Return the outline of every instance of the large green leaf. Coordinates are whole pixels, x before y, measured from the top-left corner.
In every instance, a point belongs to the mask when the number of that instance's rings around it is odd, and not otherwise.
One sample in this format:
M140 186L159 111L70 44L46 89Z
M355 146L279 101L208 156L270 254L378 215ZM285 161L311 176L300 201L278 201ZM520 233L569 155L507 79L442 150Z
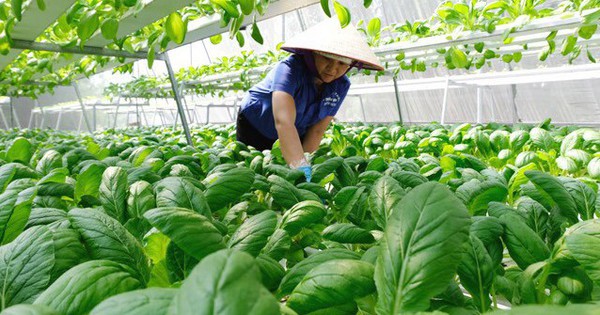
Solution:
M41 159L37 163L35 170L43 174L47 174L53 169L62 167L62 157L59 152L53 150L49 150L44 153Z
M99 193L99 188L102 180L102 176L105 169L106 168L102 166L97 164L91 164L82 170L77 177L77 181L75 185L75 189L74 192L75 196L75 200L78 204L84 197L88 196L97 200Z
M156 199L153 192L152 185L145 181L137 181L129 187L129 195L127 201L127 216L130 218L143 218L143 214L147 211L156 207Z
M99 14L94 10L89 10L85 15L80 21L77 27L77 34L82 41L87 41L98 29L100 25L99 22Z
M587 171L590 177L597 179L600 179L600 157L596 157L591 160L590 161L587 166Z
M335 0L333 2L335 11L341 26L343 28L350 24L351 16L351 14L349 10L344 6L337 1Z
M16 138L8 149L6 156L8 162L19 162L23 164L28 165L33 155L33 147L31 143L28 139L21 137Z
M114 295L140 288L142 284L130 274L130 269L118 263L106 260L95 260L83 263L71 269L65 273L59 278L35 300L34 304L39 304L48 306L61 314L68 315L74 315L87 314L97 305L104 300Z
M528 266L537 262L543 261L549 257L550 253L548 249L541 238L523 221L521 217L513 214L507 214L500 217L500 220L505 228L505 232L502 237L503 240L512 258L522 270L525 270Z
M577 171L578 167L575 161L569 157L559 156L555 161L557 165L558 168L569 173L573 173Z
M22 17L22 10L23 0L11 0L11 8L14 15L18 21L21 21Z
M292 241L290 235L285 230L281 229L277 229L268 239L267 244L263 248L262 252L266 255L274 259L279 261L284 257L286 252L290 249Z
M598 305L592 304L570 304L565 306L557 305L533 305L519 306L515 307L510 310L499 310L486 314L493 315L562 315L566 314L589 315L596 315L598 312Z
M367 244L375 242L373 235L369 231L354 225L350 223L337 223L331 225L324 229L322 233L324 238L333 241L341 243L362 244Z
M208 184L205 193L205 197L212 211L216 211L224 207L229 204L233 204L237 202L243 194L247 192L251 188L254 181L254 172L248 168L234 168L222 174L213 181Z
M229 240L228 247L244 251L256 257L266 245L269 237L274 233L277 225L277 217L274 211L267 210L248 219L236 230Z
M316 253L303 260L290 269L283 279L279 288L278 294L282 296L290 294L294 289L302 280L307 273L314 268L328 261L335 260L360 259L360 255L347 249L327 249Z
M106 19L102 22L101 29L102 36L106 39L112 40L116 38L118 31L119 24L117 19L111 18L107 19Z
M311 198L305 198L305 195L303 195L302 190L296 187L292 184L286 180L276 175L271 175L268 177L268 181L271 185L269 192L270 192L273 197L273 203L278 205L286 209L291 208L298 203L305 200L314 200L320 203L320 198L314 193L306 196Z
M183 283L175 297L169 310L169 314L185 315L189 314L200 315L210 315L215 314L228 315L251 314L262 315L279 314L279 307L278 302L261 283L261 273L254 259L249 254L235 250L231 249L220 251L206 257L196 266L190 275Z
M405 188L413 188L419 185L428 181L428 179L420 174L416 172L408 171L397 171L393 173L392 172L391 176L398 181L399 184Z
M346 218L357 206L362 196L366 189L366 187L347 186L343 188L334 196L333 200L333 204L336 209L340 212L341 218Z
M461 259L463 245L468 240L469 220L468 211L459 199L442 184L433 182L419 185L408 193L391 213L385 232L375 270L375 279L379 296L376 310L383 314L426 310L429 306L430 298L442 292L455 274Z
M150 272L149 265L149 260L146 256L142 246L136 238L132 235L115 219L99 211L88 209L74 209L69 212L69 218L73 225L79 232L92 259L106 259L117 262L129 267L134 270L134 274L139 281L145 285L148 281Z
M155 227L170 238L173 242L188 254L200 260L206 256L225 247L221 234L207 218L188 209L171 207L153 209L145 213L144 217Z
M99 199L106 213L120 222L124 224L127 205L127 196L128 188L127 174L121 167L108 167L103 174L99 190Z
M165 23L165 29L166 33L171 40L177 44L183 43L185 36L187 32L187 23L183 21L182 16L177 12L172 12L168 17Z
M198 264L199 260L190 255L185 252L173 242L169 242L167 246L166 255L164 260L167 273L167 287L169 287L171 283L180 282L187 278L191 272L194 267Z
M224 10L230 17L234 18L238 18L240 15L240 13L237 8L236 3L230 0L210 0L210 2Z
M501 223L497 218L490 216L476 216L472 218L473 222L470 227L470 234L477 237L484 244L488 244L500 239L501 236L504 232L504 228Z
M586 234L573 234L567 236L565 239L566 245L572 256L582 267L588 275L597 286L600 285L600 237Z
M567 135L562 141L560 147L560 154L562 155L566 155L569 150L574 149L578 149L582 143L583 141L582 137L582 133L580 130L576 130Z
M59 313L48 307L43 305L19 304L18 305L12 306L8 308L3 310L0 314L5 315L60 315Z
M66 221L68 225L67 212L61 209L49 208L32 208L27 224L25 227L26 229L33 226L42 225L48 225L57 222Z
M244 15L249 15L253 12L254 8L255 2L254 0L238 0L241 10Z
M167 177L155 184L156 202L156 207L177 207L190 209L208 218L212 216L207 200L201 190L195 186L189 181L183 178L177 177Z
M9 306L24 303L32 303L37 296L50 284L51 276L51 271L54 264L54 251L52 245L52 235L48 228L43 226L29 228L24 232L11 243L0 247L0 302L1 300L0 310Z
M518 211L521 211L526 214L528 219L526 223L530 228L536 232L540 238L545 239L547 234L549 219L549 214L546 208L534 200L527 198L522 198L520 203L518 205Z
M329 17L331 17L331 14L329 6L329 0L320 0L321 6L324 13Z
M571 236L579 234L592 236L600 239L600 219L594 219L580 222L566 229L566 230L562 236L554 245L552 253L552 260L560 265L566 265L572 267L578 264L577 263L569 249L566 242L566 238Z
M476 236L471 236L467 251L459 265L457 272L460 277L461 283L471 294L475 303L482 313L490 309L491 300L489 296L494 278L494 272L495 266L483 243Z
M168 308L178 290L170 288L148 288L146 289L132 291L113 296L103 301L99 304L91 311L90 315L113 315L117 314L128 315L145 315L149 314L156 315L167 315Z
M389 176L383 176L374 183L369 196L369 207L374 218L378 225L382 228L386 227L388 218L395 209L397 209L398 205L405 194L405 191L395 179Z
M511 133L509 139L509 143L510 147L513 151L517 151L521 149L527 142L530 138L530 134L523 130L516 130Z
M54 249L55 263L52 270L51 283L53 282L65 272L75 266L89 259L89 255L84 245L80 240L80 233L73 229L67 228L57 228L52 230L52 238Z
M19 182L17 181L10 184L4 193L0 195L0 236L1 244L7 244L16 238L23 230L27 224L31 211L33 201L36 195L36 187L26 187L31 185L29 183L22 186L17 185L16 189L11 189L12 185Z
M561 215L569 220L569 222L574 223L578 222L577 209L575 202L565 187L556 177L540 171L531 170L525 172L525 174L535 186L546 201L547 201L558 206L560 211Z
M463 201L472 215L484 215L488 207L488 203L493 201L498 202L502 202L506 200L508 194L508 190L505 185L495 180L487 180L482 182L476 179L472 179L464 184L457 188L456 193L457 197Z
M342 164L344 160L340 157L334 157L314 166L312 177L312 182L319 183L325 178L336 171Z
M577 207L578 212L583 220L588 220L594 218L595 207L597 196L593 189L588 186L582 182L578 180L572 179L567 179L563 181L564 186L573 198Z
M318 222L326 215L326 210L322 203L315 201L310 200L299 202L285 212L281 221L280 227L288 232L292 236L296 235L303 227L307 227L310 224Z
M17 171L16 165L14 163L11 163L0 166L0 193L4 192L4 191L8 185L13 179L13 178Z
M288 299L287 306L298 312L303 314L334 306L347 304L351 300L362 297L375 292L375 284L373 280L374 266L370 263L358 260L332 260L319 265L310 270L294 290Z
M272 258L263 254L256 257L256 262L261 272L262 278L262 282L268 290L273 291L277 289L286 273L284 268L279 262Z
M554 148L556 145L556 143L548 131L537 127L534 127L530 132L530 138L533 144L537 147L547 152Z

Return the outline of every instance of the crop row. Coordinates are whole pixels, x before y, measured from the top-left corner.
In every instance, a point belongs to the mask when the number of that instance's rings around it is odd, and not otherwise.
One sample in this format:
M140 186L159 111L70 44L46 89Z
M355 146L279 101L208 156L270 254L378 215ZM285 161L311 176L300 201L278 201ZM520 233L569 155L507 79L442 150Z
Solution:
M313 182L305 182L303 173L286 167L277 144L269 151L257 151L235 141L232 126L209 126L193 130L195 148L186 145L181 132L164 129L112 130L85 136L46 130L8 131L0 134L0 314L341 314L406 314L422 312L440 314L479 314L510 306L512 314L594 314L600 306L600 198L598 193L600 174L600 130L553 126L548 121L537 126L465 125L448 127L433 124L412 127L334 124L313 156Z

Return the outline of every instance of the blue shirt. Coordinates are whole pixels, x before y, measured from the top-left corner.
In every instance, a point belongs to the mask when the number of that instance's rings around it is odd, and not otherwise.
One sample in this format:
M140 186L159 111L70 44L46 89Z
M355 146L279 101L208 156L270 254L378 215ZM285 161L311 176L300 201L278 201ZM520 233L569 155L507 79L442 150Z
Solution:
M330 83L324 84L321 97L317 97L317 91L314 81L315 77L309 70L301 56L292 55L275 66L260 83L252 87L242 101L241 112L253 126L264 136L271 139L279 139L275 126L272 108L272 92L281 91L288 93L293 97L296 108L296 116L295 125L300 136L304 136L308 128L328 116L335 116L348 92L350 81L345 75Z

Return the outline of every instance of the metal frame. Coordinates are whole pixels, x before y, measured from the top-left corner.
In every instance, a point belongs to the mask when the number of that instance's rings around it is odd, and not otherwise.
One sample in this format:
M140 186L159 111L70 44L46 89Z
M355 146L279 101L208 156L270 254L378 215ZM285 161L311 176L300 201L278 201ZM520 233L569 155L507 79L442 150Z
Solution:
M6 119L6 116L5 116L3 107L0 107L0 115L2 119L3 123L5 126L6 130L10 129L9 125ZM7 104L3 104L1 105L5 105Z
M93 137L94 130L91 125L86 112L85 108L80 92L77 82L73 82L72 86L73 86L74 89L78 99L81 109L83 117L85 120L86 125L88 130Z

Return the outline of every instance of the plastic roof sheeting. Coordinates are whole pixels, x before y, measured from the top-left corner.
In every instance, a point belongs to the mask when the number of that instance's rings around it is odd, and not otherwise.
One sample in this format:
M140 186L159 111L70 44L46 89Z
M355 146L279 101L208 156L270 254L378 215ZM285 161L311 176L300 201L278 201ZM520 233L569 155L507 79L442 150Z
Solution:
M600 79L493 86L482 90L482 122L537 122L549 117L556 123L568 123L586 125L600 124ZM176 69L192 65L196 66L213 62L218 58L237 55L242 50L253 50L258 54L273 48L285 38L289 38L302 31L302 23L308 28L326 18L318 4L262 21L258 23L265 41L263 46L256 44L247 34L245 47L239 48L237 41L229 39L228 33L223 34L223 41L218 45L212 45L208 39L175 49L169 53ZM364 9L362 1L341 0L351 11L354 24L361 19L368 21L374 17L380 17L384 26L394 23L402 23L426 18L432 15L440 0L374 0L370 8ZM365 93L362 97L349 96L335 119L342 121L383 122L394 122L399 120L396 98L393 89L383 88L386 92ZM399 95L403 121L407 123L424 123L441 120L444 89L414 91L402 91ZM475 122L477 118L477 89L473 87L449 89L445 123ZM513 70L562 66L566 64L566 59L556 53L543 63L537 60L537 54L525 55L520 63L509 66L501 61L494 62L491 66L484 68L482 72L509 72ZM421 73L400 72L400 81L460 75L467 72L463 70L449 72L446 68L441 67ZM165 75L164 64L155 61L153 70L147 69L145 60L137 63L135 73L139 75ZM228 122L229 117L225 109L212 108L209 122ZM359 76L352 78L354 85L373 82L373 78ZM205 119L205 108L197 107L197 116ZM583 55L574 63L579 64L589 63ZM560 0L547 1L546 6L555 6ZM600 50L594 49L594 55L600 55ZM389 78L381 78L381 82L389 82ZM173 123L169 119L163 117L167 123ZM509 78L502 83L511 83Z

